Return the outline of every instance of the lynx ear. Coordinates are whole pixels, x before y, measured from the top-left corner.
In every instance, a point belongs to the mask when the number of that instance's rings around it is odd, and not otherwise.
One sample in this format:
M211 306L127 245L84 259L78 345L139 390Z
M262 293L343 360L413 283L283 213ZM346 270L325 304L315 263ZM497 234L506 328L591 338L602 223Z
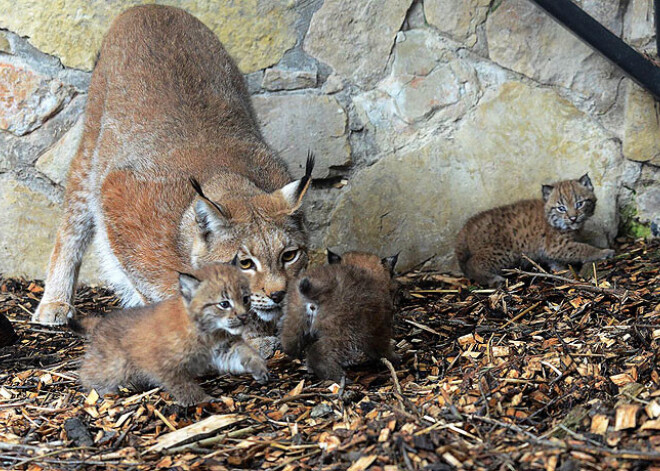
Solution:
M586 172L579 180L579 183L586 188L591 191L595 190L594 189L593 185L590 178Z
M554 189L554 186L550 185L542 185L542 194L544 202L547 202L551 194Z
M308 297L312 294L313 288L313 286L309 278L305 278L301 279L298 285L299 292L303 295Z
M337 264L341 263L342 259L342 257L328 249L326 249L327 253L327 259L329 264Z
M189 179L192 186L199 198L196 202L194 207L195 215L195 219L203 237L206 239L212 232L218 231L227 226L228 222L231 218L231 215L227 209L209 199L203 192L200 184L195 178L191 177Z
M381 259L381 262L386 269L388 269L389 272L392 277L395 275L395 268L400 252L392 256Z
M312 178L312 173L315 163L315 157L310 151L307 156L305 175L299 180L294 181L286 185L279 190L278 190L289 207L289 214L292 214L300 208L304 197L311 184Z
M179 273L179 287L180 293L184 299L187 305L189 303L199 287L201 281L192 275L185 273Z

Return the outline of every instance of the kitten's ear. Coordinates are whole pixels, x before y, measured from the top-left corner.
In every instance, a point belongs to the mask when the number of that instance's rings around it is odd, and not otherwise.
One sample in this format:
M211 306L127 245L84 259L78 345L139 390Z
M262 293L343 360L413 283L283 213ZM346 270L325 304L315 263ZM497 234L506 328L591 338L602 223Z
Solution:
M287 212L290 215L296 212L301 207L303 199L311 184L312 180L312 173L315 163L315 156L309 151L306 163L305 175L299 180L294 181L286 185L275 193L279 192L289 208Z
M589 190L593 192L594 188L590 178L586 172L582 177L578 180L580 184Z
M311 282L308 278L302 278L298 284L298 289L301 294L307 297L310 297L313 291L313 286Z
M337 264L341 263L342 259L342 257L328 249L326 249L327 253L327 259L329 264Z
M184 299L187 305L189 303L199 287L201 281L194 276L190 274L184 273L179 273L179 287L180 293Z
M395 268L400 252L392 256L381 259L381 262L385 268L389 271L391 277L395 276Z
M221 231L227 227L232 216L227 209L209 199L203 192L200 184L195 178L190 177L190 183L198 195L198 199L194 206L195 218L198 228L204 239L207 239L211 233Z
M554 186L550 185L542 185L542 194L544 202L547 202L551 194L554 189Z

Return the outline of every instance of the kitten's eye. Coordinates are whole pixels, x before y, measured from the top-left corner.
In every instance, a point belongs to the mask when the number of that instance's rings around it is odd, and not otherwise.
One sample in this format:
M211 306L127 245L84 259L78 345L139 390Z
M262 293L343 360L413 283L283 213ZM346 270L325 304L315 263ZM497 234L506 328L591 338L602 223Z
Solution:
M247 296L247 295L243 297L243 304L245 305L249 305L250 303L250 296Z
M578 209L582 208L584 206L585 202L584 200L582 201L580 201L575 204L575 208Z
M219 301L218 305L221 309L226 310L230 309L231 307L231 303L228 301L225 300L220 302Z
M299 252L298 248L294 250L290 250L283 252L281 258L284 263L289 263L293 261L297 258Z
M243 259L239 261L240 268L244 270L249 270L254 268L255 266L254 262L250 259Z
M565 213L567 210L565 206L564 205L560 205L556 207L556 210L560 213Z

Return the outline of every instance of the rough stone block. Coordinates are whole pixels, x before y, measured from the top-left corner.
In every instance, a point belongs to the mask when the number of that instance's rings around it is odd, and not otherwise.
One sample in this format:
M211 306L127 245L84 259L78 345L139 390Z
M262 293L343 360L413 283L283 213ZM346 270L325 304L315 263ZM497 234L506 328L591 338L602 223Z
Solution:
M0 178L0 230L0 273L11 275L20 275L30 279L44 279L60 219L61 210L58 205L49 200L46 196L32 189L24 183L7 174L2 174ZM87 283L96 283L100 281L99 265L92 248L89 249L81 270L80 279Z
M412 0L325 0L320 9L314 14L303 46L306 52L329 65L342 76L348 78L361 87L368 88L373 85L384 72L394 39L404 20Z
M324 178L330 175L332 166L345 166L351 162L351 154L347 136L347 116L340 104L332 97L305 94L280 96L272 95L260 95L253 98L254 105L266 140L288 163L295 178L301 177L304 173L307 151L313 151L316 157L316 165L313 178Z
M70 101L74 93L74 89L55 79L39 75L24 66L7 63L0 63L0 130L8 131L16 136L22 136L35 130Z

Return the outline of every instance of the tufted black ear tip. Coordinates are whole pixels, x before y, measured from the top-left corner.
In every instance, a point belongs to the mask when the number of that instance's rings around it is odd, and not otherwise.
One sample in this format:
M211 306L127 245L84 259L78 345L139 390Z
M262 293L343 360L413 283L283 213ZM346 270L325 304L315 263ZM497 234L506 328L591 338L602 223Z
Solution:
M312 289L312 285L310 280L307 278L302 278L298 284L298 288L301 294L307 296L311 293Z
M381 261L384 267L389 271L391 277L395 275L395 268L400 252L398 252L398 253L392 256L384 258Z
M581 185L590 190L593 191L593 185L588 173L586 173L578 180Z
M326 249L327 253L327 259L329 264L336 264L341 263L342 259L342 257L328 249Z

